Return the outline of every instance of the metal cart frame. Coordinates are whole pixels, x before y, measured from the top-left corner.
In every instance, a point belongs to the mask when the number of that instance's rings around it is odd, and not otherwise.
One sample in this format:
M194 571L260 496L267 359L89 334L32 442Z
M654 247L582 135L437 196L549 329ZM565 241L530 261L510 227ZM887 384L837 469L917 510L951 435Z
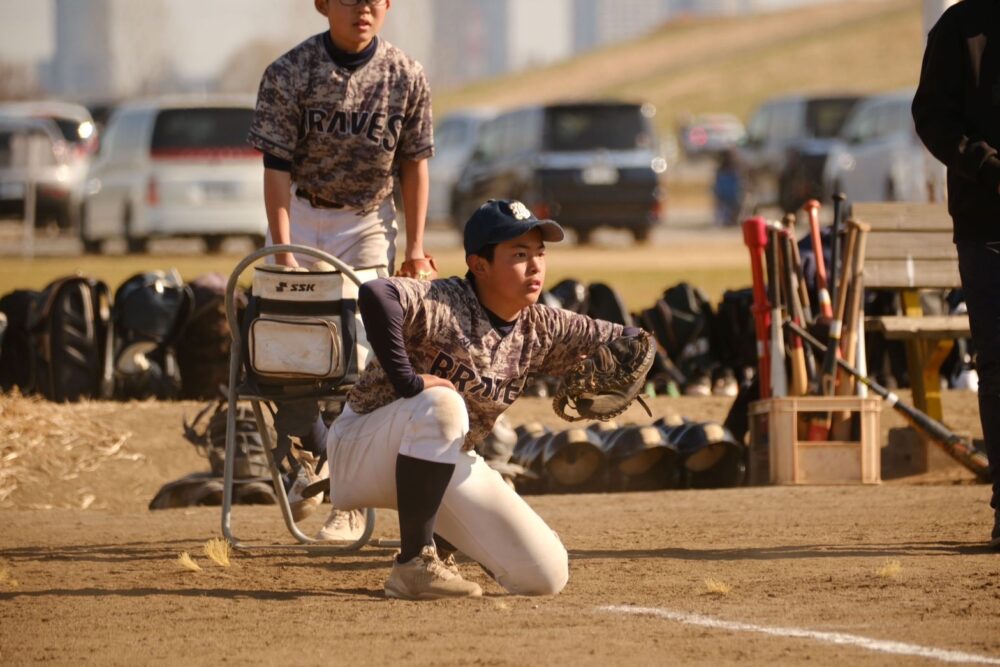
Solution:
M241 390L242 350L243 343L237 317L235 296L239 280L245 270L263 258L284 252L311 256L330 263L348 279L360 287L361 281L350 266L334 256L320 250L300 245L286 244L272 246L253 252L236 265L228 280L225 296L225 310L232 337L230 357L223 500L221 522L223 536L236 549L245 551L260 550L276 550L305 552L314 555L333 555L357 551L369 542L375 526L376 513L373 508L366 508L366 528L361 537L350 545L335 546L305 535L294 521L279 467L272 454L275 444L271 439L260 403L274 398ZM236 447L236 408L239 400L249 400L261 435L279 507L288 530L298 544L250 544L237 538L232 532L232 504L234 484L234 458ZM331 395L317 395L318 401Z

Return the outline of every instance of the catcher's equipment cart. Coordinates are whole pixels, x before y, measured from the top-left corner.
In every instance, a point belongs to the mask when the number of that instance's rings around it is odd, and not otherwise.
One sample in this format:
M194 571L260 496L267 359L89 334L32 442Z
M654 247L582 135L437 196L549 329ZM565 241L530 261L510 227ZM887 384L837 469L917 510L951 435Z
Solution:
M276 245L251 253L236 266L228 280L225 296L226 317L232 334L229 373L228 411L222 511L222 533L235 549L297 550L322 555L355 551L368 543L375 525L375 509L366 509L366 530L354 544L335 546L306 536L296 525L284 486L281 468L273 453L276 445L264 420L262 403L285 399L346 400L346 395L363 368L367 352L366 341L357 311L357 290L363 280L359 272L328 253L300 245ZM277 500L287 528L298 544L251 544L238 539L231 530L237 429L235 421L238 400L249 400L262 438ZM243 272L267 256L285 252L311 256L328 263L334 270L308 273L288 272L263 264L256 266L253 289L258 307L248 310L242 329L237 317L238 284Z

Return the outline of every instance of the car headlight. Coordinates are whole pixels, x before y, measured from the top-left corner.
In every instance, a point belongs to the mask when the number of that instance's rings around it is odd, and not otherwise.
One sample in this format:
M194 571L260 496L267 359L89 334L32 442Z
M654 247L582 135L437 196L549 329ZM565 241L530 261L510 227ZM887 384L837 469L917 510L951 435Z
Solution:
M90 121L85 121L80 123L77 129L78 135L80 139L85 140L90 139L94 134L96 129L94 123Z
M847 171L851 171L855 169L856 165L856 160L850 153L841 153L836 156L835 164L838 170Z
M657 174L662 174L666 172L668 167L666 159L662 157L656 157L651 160L650 166L652 170Z

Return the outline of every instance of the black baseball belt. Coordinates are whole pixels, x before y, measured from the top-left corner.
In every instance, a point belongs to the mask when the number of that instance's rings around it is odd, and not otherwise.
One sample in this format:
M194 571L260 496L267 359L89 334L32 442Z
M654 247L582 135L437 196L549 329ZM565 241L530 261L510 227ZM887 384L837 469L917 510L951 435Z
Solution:
M346 207L344 204L332 201L308 191L304 190L300 188L296 188L295 193L297 197L306 201L315 208L334 209L342 209Z

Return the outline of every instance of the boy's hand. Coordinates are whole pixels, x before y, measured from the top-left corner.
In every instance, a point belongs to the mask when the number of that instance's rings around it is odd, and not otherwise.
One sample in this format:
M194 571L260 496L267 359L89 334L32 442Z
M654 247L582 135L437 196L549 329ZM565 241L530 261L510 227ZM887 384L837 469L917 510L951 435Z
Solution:
M427 255L423 258L405 260L396 275L402 277L415 278L421 280L434 280L438 275L436 263L432 256Z
M420 374L420 376L424 382L424 388L425 390L432 387L445 387L457 392L457 390L451 381L432 374Z

